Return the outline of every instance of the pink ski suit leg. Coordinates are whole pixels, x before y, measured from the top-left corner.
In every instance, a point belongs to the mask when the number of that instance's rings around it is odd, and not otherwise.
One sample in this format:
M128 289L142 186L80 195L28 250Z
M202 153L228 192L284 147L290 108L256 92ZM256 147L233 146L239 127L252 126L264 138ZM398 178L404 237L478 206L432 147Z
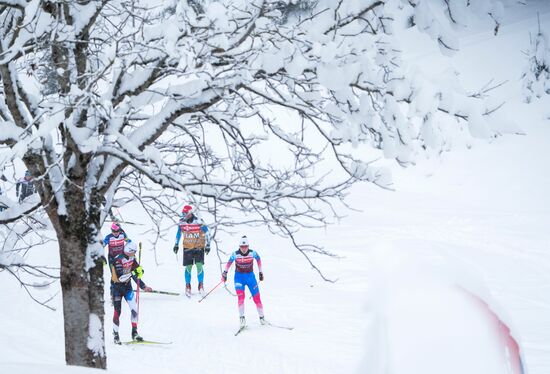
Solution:
M238 298L238 302L239 316L242 317L244 316L244 308L245 294L244 290L237 289L236 291Z
M255 302L259 316L262 317L264 316L263 307L260 296L260 292L257 292L253 297L253 301Z

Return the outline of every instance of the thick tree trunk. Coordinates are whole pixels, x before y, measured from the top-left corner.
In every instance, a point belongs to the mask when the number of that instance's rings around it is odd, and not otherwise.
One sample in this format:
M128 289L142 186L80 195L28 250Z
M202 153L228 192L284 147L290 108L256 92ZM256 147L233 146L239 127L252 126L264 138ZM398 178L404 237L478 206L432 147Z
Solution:
M100 368L106 368L106 358L104 346L104 333L103 329L104 311L103 294L104 290L103 275L103 264L97 263L87 271L87 244L85 239L86 235L76 236L68 235L64 237L58 237L61 262L61 282L63 301L66 364L73 365Z
M106 358L104 340L104 307L103 254L100 246L97 242L100 212L97 205L98 198L94 195L95 208L90 208L87 212L82 191L72 185L67 194L67 215L59 215L55 206L49 205L46 209L56 231L58 240L61 266L61 282L63 303L66 364L73 365L106 369ZM91 255L94 249L100 251Z

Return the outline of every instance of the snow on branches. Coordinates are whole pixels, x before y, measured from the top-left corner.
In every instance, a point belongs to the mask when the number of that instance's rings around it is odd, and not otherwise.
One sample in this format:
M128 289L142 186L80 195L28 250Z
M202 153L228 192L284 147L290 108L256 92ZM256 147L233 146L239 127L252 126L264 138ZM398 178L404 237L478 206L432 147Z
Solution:
M21 26L20 33L8 30L2 46L0 65L4 87L2 113L11 135L4 135L4 144L22 144L26 154L12 154L33 162L33 175L53 174L39 189L44 199L66 211L62 185L73 182L78 170L94 170L78 177L84 191L105 194L126 166L135 168L155 182L171 188L184 189L192 194L207 191L207 196L224 201L261 197L265 206L288 198L298 191L296 198L338 197L348 184L363 179L389 188L387 177L380 178L375 166L362 156L362 147L371 147L403 164L411 163L424 146L437 147L442 134L433 135L442 114L464 121L483 122L490 110L461 92L433 87L416 76L409 76L393 35L399 19L410 19L410 25L432 37L446 52L459 49L452 28L466 27L472 14L488 14L498 23L502 9L498 1L468 3L459 1L306 1L166 1L159 7L142 2L103 1L90 1L86 5L49 3L37 4L20 2L6 5L5 20ZM333 185L328 179L315 177L320 158L337 164L345 177ZM269 146L276 147L283 173L273 173ZM300 170L300 178L280 181L285 169ZM59 7L67 9L62 18L55 18ZM309 139L321 139L325 146L319 147ZM199 178L193 170L204 169Z

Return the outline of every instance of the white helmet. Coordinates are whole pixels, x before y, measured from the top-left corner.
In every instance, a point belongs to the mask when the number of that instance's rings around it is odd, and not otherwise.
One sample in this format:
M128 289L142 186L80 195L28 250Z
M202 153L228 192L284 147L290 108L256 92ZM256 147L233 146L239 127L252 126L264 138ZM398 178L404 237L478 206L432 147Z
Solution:
M129 256L135 256L135 254L137 251L137 246L135 242L126 242L124 248L124 253Z
M242 237L239 242L239 246L249 246L248 240L246 236L242 236Z

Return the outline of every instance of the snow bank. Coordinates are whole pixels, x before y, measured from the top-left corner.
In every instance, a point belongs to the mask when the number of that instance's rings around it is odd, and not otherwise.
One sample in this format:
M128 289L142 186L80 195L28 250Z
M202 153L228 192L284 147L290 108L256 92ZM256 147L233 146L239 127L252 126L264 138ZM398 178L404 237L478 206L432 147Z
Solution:
M513 335L503 336L512 324L500 315L502 310L493 299L482 277L473 266L444 256L445 251L426 241L401 241L379 248L374 252L372 266L373 277L371 289L368 293L368 315L370 323L367 336L367 351L361 371L370 373L447 374L484 374L521 373L520 353L510 340Z

